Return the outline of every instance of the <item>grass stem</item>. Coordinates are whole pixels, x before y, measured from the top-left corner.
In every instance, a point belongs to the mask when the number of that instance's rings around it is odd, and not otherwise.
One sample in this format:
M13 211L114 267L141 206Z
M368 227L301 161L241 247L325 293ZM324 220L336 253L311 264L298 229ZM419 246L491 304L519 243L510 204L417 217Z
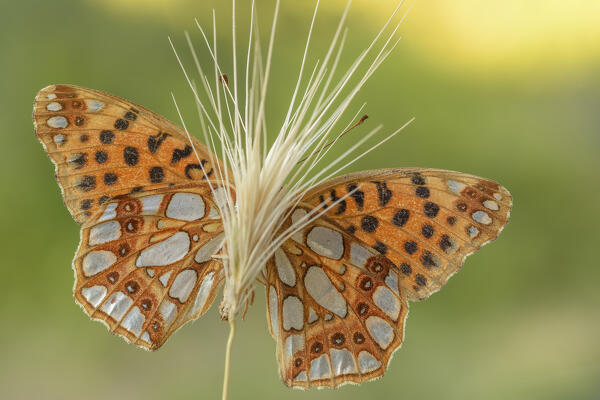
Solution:
M225 358L225 366L223 383L222 400L227 400L229 392L229 385L230 365L232 345L235 334L235 318L231 315L228 320L229 320L230 331L227 343Z

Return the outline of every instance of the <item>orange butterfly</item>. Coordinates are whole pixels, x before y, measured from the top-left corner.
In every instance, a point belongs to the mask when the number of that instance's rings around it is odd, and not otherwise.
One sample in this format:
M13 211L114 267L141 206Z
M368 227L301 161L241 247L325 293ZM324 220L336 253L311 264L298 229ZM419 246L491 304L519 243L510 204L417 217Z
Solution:
M463 263L465 257L496 238L508 220L512 200L508 190L493 181L457 172L429 169L407 168L358 172L326 181L310 190L289 213L280 232L317 209L322 213L283 243L266 264L265 281L270 331L277 343L277 356L282 380L290 387L336 387L347 382L365 382L383 374L394 351L402 344L409 301L423 300L441 288ZM182 325L201 316L210 307L225 276L219 253L226 253L220 213L220 192L235 193L215 171L225 169L207 147L194 139L190 142L181 128L154 113L113 95L69 85L55 85L42 89L36 97L33 116L37 135L56 167L56 175L68 210L81 226L81 241L72 266L75 272L74 298L91 318L100 321L129 342L147 349L156 350Z

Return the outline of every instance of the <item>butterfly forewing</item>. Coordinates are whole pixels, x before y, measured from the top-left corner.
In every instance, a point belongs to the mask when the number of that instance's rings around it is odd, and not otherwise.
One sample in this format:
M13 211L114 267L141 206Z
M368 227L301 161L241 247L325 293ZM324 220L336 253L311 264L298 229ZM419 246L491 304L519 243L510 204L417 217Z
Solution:
M391 262L323 217L297 233L281 247L267 265L267 298L270 330L277 343L277 357L283 381L289 386L301 388L318 387L336 387L349 382L361 383L382 375L393 352L402 343L404 323L408 310L406 299L398 286L398 275ZM308 211L303 208L297 208L290 219L299 218Z
M323 207L327 210L325 215L355 237L367 244L394 263L400 272L400 283L406 290L410 300L424 299L441 288L446 282L463 264L465 257L497 237L508 219L512 202L511 195L505 188L490 180L457 172L428 169L394 169L366 171L337 178L323 184L311 191L305 200L313 207Z
M211 256L219 252L223 244L222 224L208 184L191 185L120 196L107 202L86 224L81 233L81 242L74 261L75 281L74 291L76 300L92 318L102 321L112 330L132 343L150 349L159 348L171 334L185 323L198 317L206 311L212 302L224 277L221 263L214 260Z
M193 139L193 148L182 130L171 122L144 108L117 97L100 92L71 85L52 85L41 90L36 97L33 116L37 135L56 167L56 176L63 193L65 203L77 222L83 223L103 205L108 199L119 195L165 187L174 184L183 184L207 178L203 172L212 179L216 175L210 160L214 160L206 146Z

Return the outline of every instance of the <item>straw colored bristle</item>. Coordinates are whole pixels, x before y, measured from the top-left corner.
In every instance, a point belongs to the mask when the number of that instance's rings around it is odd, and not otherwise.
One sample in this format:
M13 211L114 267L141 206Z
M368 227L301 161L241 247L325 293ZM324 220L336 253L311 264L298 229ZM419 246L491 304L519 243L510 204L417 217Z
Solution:
M205 141L222 160L222 167L216 174L234 193L227 191L219 205L223 220L226 243L226 255L223 259L226 277L221 312L224 319L233 319L243 310L257 278L278 247L295 232L319 216L319 209L309 214L285 231L280 233L282 222L310 188L329 178L377 146L373 146L357 156L354 152L381 128L375 127L340 156L329 162L327 167L315 171L315 167L349 126L365 119L358 119L363 107L352 116L347 115L352 101L368 79L388 56L399 40L396 36L401 21L391 25L400 7L396 8L392 15L370 44L346 71L337 77L336 72L348 32L344 28L350 5L349 1L343 12L325 57L307 74L311 43L319 5L317 1L310 25L296 83L284 121L272 143L268 143L267 134L273 127L267 126L265 112L279 10L280 2L276 2L266 54L263 58L256 20L256 9L253 1L246 53L243 62L243 77L238 72L238 57L236 50L235 0L233 0L232 36L233 40L233 64L226 74L219 62L216 40L217 30L213 11L212 42L204 28L196 22L213 63L213 71L202 70L190 37L186 34L207 101L202 101L200 92L180 62L196 100ZM401 128L382 139L379 145L399 132ZM344 129L340 129L342 119L350 121ZM222 149L217 152L215 144L218 140ZM382 42L377 52L373 49Z

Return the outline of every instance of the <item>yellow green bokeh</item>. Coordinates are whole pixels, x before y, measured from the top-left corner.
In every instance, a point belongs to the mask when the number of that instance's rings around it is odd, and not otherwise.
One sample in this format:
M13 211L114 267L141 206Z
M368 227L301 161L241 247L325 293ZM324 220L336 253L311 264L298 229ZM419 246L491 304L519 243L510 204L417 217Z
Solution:
M263 289L257 286L256 301L239 327L233 351L231 399L294 399L594 399L600 396L600 258L598 254L600 217L600 4L596 1L518 1L435 0L408 3L402 10L411 9L399 31L402 39L395 51L358 96L356 107L365 101L369 122L336 145L338 155L370 127L385 125L380 138L416 116L406 130L347 170L410 166L433 167L467 172L500 181L515 196L511 220L499 239L468 259L462 271L427 301L412 304L403 348L396 353L384 378L364 385L302 393L285 387L278 378L274 343L267 330ZM0 164L0 236L2 288L0 294L0 399L212 399L220 396L224 351L228 326L217 318L216 306L200 320L181 329L156 353L147 353L129 345L86 316L72 300L71 260L79 239L78 227L62 204L52 165L34 136L30 111L37 90L52 83L70 83L115 93L178 122L170 92L174 93L194 134L201 138L192 98L166 38L170 35L186 63L191 61L182 32L189 30L198 48L204 50L193 18L210 25L212 8L216 7L221 51L231 50L230 3L217 1L167 0L23 0L2 3L0 33L0 121L3 125ZM267 118L272 131L278 127L293 89L314 3L283 0ZM341 66L349 66L394 9L395 0L375 1L355 0L350 13L348 39ZM322 55L346 1L322 0L310 66ZM262 34L267 34L274 1L260 0L258 4ZM248 27L247 1L240 1L239 30Z

